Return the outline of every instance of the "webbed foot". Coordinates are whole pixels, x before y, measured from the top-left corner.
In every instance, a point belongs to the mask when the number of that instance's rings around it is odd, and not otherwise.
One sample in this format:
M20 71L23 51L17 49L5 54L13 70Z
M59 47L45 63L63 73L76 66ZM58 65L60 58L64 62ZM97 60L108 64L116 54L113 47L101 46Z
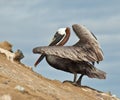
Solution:
M63 81L63 83L69 83L75 86L81 86L81 84L79 84L79 83L67 80Z

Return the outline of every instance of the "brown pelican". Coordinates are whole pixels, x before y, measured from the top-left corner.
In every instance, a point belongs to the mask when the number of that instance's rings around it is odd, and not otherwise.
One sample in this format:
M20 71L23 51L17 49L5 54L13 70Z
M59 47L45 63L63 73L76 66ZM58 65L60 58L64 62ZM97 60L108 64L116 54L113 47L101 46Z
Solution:
M81 80L84 74L91 78L105 79L106 78L106 74L105 72L100 70L95 67L94 66L94 62L98 62L103 60L103 53L98 42L96 37L95 37L93 33L90 32L87 28L82 25L74 24L72 27L74 31L80 40L72 46L63 46L68 40L70 36L70 28L60 28L56 33L54 36L53 40L50 44L49 46L37 47L33 49L33 53L38 53L42 54L37 61L36 60L35 67L45 56L48 63L48 64L57 69L72 73L74 74L74 78L73 83L82 85L81 84ZM76 80L77 74L81 74L81 75L77 81Z

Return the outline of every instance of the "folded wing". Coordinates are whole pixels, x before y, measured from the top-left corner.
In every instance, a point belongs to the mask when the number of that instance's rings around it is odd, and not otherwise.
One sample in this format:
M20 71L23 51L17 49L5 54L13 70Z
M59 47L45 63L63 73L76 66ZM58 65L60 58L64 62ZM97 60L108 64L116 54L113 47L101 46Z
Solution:
M37 53L49 55L60 56L58 57L70 59L74 61L82 61L93 62L98 60L96 55L91 48L89 49L90 48L87 49L83 47L79 47L65 46L46 46L42 47L37 47L33 49L33 53Z

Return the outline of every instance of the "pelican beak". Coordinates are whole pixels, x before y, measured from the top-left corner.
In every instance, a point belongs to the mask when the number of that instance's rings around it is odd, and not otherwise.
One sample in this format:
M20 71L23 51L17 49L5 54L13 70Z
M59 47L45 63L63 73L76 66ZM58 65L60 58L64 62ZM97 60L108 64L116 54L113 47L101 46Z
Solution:
M58 44L62 39L64 36L65 35L61 35L57 33L56 33L52 40L52 42L48 45L50 46L54 46Z

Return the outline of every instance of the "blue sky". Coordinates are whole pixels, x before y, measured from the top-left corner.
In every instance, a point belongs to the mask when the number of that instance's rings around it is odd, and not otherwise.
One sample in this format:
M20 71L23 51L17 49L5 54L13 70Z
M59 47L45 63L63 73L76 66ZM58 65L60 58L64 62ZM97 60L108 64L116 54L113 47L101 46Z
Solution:
M52 1L46 0L0 0L0 41L2 41L7 40L13 44L13 50L20 49L22 50L25 56L25 58L21 61L24 63L29 66L33 67L34 62L36 61L39 55L36 55L32 53L32 49L37 46L39 46L48 45L51 39L58 28L67 26L70 27L75 23L82 24L84 25L95 34L99 41L104 52L104 56L105 56L104 60L98 65L96 63L96 67L100 69L105 71L107 74L107 79L105 80L92 79L85 77L83 79L82 83L83 85L87 85L92 87L106 92L110 91L120 97L120 77L119 79L120 71L120 45L119 47L120 39L120 0L74 0L76 1L70 0L50 0ZM36 69L35 67L34 69L35 71L50 79L54 79L62 81L68 79L72 80L74 75L60 71L59 71L49 66L45 60L43 60ZM73 31L72 31L70 39L66 45L71 45L75 43L78 39L75 35Z

